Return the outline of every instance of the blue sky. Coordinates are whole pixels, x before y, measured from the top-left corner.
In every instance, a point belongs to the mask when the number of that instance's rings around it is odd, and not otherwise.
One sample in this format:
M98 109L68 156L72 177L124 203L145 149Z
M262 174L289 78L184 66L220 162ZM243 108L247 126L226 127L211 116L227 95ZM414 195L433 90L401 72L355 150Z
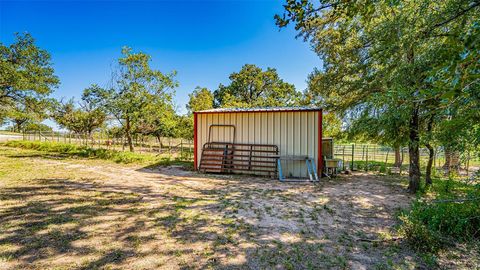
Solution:
M220 83L228 83L229 74L237 71L246 63L255 64L263 68L270 67L276 68L281 77L286 81L294 84L298 90L306 89L306 77L315 67L319 67L321 63L319 59L311 50L310 46L301 39L296 39L293 27L280 30L275 25L273 17L276 13L281 13L283 1L123 1L51 1L47 2L35 1L16 1L12 2L0 0L0 39L2 43L11 44L14 32L30 32L37 41L37 45L49 51L51 55L56 74L60 78L61 84L52 96L59 98L79 97L83 89L94 83L105 86L109 80L112 68L119 56L122 46L130 46L136 51L146 52L152 56L152 66L164 72L177 70L180 87L176 89L175 98L179 113L185 113L185 104L188 100L188 94L197 86L206 87L214 91Z

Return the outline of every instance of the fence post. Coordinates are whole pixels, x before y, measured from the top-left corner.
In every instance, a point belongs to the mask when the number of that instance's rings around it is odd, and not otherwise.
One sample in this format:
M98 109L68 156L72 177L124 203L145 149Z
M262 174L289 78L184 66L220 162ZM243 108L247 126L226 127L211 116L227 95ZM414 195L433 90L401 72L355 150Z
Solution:
M141 153L142 153L143 143L143 133L140 138L139 151ZM137 140L137 145L138 143L138 138Z
M385 173L387 173L387 167L388 157L390 149L388 147L385 161Z
M343 163L342 161L343 171L345 171L345 146L343 146L342 149L342 157Z
M157 139L158 139L159 147L159 152L160 154L162 149L160 148L162 148L161 137L162 136L158 136Z
M169 155L171 155L171 137L168 137L169 146L168 147Z
M362 161L366 160L365 159L365 145L363 145L362 148Z
M353 171L354 167L354 156L355 148L355 144L352 144L352 150L351 159L352 161L350 167L351 167L351 171Z
M189 156L190 159L193 158L193 148L191 147L193 143L193 141L189 140L188 141L189 145L188 146L190 155Z
M368 144L366 147L366 158L365 167L365 171L368 172L368 146L369 148Z
M182 159L183 155L183 140L181 137L180 147L181 151L180 156Z

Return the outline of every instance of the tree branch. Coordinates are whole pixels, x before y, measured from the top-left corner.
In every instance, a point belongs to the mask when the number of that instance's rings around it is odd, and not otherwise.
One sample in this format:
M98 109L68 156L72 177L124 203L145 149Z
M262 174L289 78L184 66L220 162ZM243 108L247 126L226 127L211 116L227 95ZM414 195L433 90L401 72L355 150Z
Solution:
M461 9L458 13L451 17L447 19L432 26L429 30L425 32L425 35L427 35L433 31L434 29L445 25L462 16L471 10L479 6L480 6L480 1L477 0L469 7L465 9Z

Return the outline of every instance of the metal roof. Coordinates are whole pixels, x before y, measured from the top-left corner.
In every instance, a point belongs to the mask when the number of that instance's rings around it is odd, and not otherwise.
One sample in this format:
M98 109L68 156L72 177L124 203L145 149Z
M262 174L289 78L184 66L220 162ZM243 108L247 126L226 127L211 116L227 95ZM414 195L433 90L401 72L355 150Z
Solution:
M306 111L319 111L322 109L318 107L296 106L294 107L265 107L243 108L219 108L200 111L194 112L197 113L230 113L251 112L283 112Z

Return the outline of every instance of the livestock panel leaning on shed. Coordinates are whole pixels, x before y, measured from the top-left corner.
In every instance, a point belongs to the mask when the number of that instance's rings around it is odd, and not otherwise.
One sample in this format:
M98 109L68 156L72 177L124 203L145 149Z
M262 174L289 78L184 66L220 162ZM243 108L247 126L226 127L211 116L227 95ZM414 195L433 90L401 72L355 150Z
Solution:
M269 168L269 157L260 158L260 156L279 156L288 160L281 160L283 175L289 178L302 178L309 177L305 162L293 161L287 158L305 157L312 160L320 177L323 168L322 149L322 109L307 107L269 107L267 108L254 108L240 109L228 108L214 109L194 112L194 166L196 170L208 168L209 160L223 165L211 165L212 172L245 173L262 174L264 168ZM206 148L213 150L209 156L202 150ZM202 152L206 157L202 163ZM278 153L274 153L278 148ZM277 163L272 163L274 167ZM253 168L257 170L250 171Z

